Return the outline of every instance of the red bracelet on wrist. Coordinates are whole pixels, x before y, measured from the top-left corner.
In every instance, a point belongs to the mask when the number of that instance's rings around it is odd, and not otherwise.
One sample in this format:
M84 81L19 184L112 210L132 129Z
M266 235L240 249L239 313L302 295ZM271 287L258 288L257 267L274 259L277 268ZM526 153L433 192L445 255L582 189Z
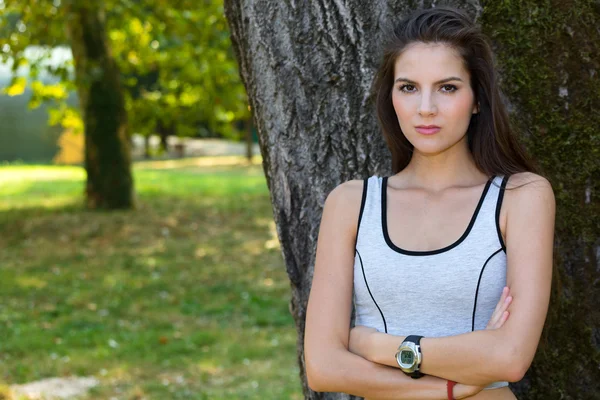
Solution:
M456 382L449 380L447 382L447 388L448 400L454 400L453 393L453 388L456 384Z

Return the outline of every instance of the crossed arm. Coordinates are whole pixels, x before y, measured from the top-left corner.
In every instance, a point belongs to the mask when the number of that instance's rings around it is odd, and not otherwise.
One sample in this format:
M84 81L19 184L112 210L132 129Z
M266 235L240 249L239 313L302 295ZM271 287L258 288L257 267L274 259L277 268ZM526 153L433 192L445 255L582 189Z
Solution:
M373 362L397 368L397 363L394 355L398 347L404 340L406 336L397 336L378 332L376 329L363 326L357 326L350 331L349 350L353 353ZM510 294L510 288L505 287L496 307L488 323L485 331L475 331L478 332L487 332L503 327L508 318L509 313L507 309L512 301L512 297ZM463 381L458 379L446 378L447 379L458 381L472 385L481 386L485 386L493 381L495 377L503 375L510 376L502 371L501 366L492 370L492 378L482 376L480 382L473 379ZM428 375L440 376L434 373L428 372L430 364L437 365L434 363L425 363L423 360L420 371ZM482 371L478 370L471 374L465 373L465 376L475 376ZM519 381L523 376L515 378L505 378L511 381ZM486 358L476 365L491 361ZM438 338L422 338L421 346L426 339L428 340ZM447 337L450 338L461 338L462 335ZM474 336L470 335L467 339L470 340ZM438 342L440 340L434 340L434 345ZM430 352L433 346L428 346Z
M305 337L305 361L309 386L315 391L343 392L365 397L399 399L444 399L446 378L464 384L455 386L455 398L463 398L475 394L485 385L498 380L519 381L530 366L538 344L548 308L551 286L555 204L552 189L547 180L539 179L535 182L512 192L506 221L507 281L513 299L509 307L510 317L500 328L473 332L447 337L421 339L423 362L420 370L428 376L417 380L412 379L395 368L394 353L404 337L357 329L349 331L353 277L352 271L354 242L362 185L361 181L349 181L335 188L326 199L320 228L312 287L307 310ZM508 190L505 195L505 205L508 195Z

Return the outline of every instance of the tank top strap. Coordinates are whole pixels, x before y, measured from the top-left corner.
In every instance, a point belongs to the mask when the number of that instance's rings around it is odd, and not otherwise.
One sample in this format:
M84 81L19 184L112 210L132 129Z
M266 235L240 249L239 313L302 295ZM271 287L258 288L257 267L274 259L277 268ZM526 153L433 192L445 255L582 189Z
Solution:
M499 223L499 217L507 178L503 175L495 175L486 183L485 192L478 206L470 235L477 237L480 242L485 236L489 241L505 250L505 245L502 239ZM357 223L356 248L359 248L361 241L369 245L385 241L382 230L382 176L373 175L363 180L363 190L358 222Z
M499 220L500 211L507 179L504 175L495 175L488 181L484 198L482 202L473 228L475 235L481 238L481 235L489 236L491 240L504 250L505 248L500 229Z
M357 230L356 245L357 249L362 241L373 245L373 240L379 238L381 234L381 177L377 175L373 175L363 180L364 184L358 223Z

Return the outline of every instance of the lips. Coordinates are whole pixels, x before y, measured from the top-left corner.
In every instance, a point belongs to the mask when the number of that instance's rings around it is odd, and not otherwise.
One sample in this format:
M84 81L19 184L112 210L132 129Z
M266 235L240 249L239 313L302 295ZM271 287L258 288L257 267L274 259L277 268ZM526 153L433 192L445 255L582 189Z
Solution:
M421 125L416 127L417 131L422 134L429 135L437 133L441 128L439 126L433 125Z

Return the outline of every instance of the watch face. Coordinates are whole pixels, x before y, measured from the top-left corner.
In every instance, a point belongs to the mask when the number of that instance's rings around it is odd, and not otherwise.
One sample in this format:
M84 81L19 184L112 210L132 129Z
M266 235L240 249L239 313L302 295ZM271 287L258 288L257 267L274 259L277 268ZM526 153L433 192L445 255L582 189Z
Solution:
M412 365L414 362L414 355L412 351L408 350L403 350L400 355L400 360L403 364Z

